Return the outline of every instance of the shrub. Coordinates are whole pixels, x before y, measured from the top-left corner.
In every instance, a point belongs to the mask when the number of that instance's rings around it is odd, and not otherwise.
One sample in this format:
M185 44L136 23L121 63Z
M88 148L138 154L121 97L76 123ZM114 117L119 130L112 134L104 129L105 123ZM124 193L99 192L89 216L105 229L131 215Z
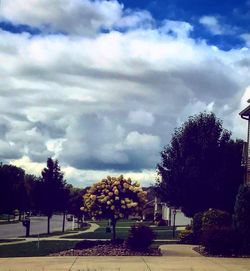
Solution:
M239 189L236 199L234 211L234 224L236 229L241 233L243 250L244 252L249 253L250 251L250 187L246 185L242 185Z
M136 225L132 225L129 231L129 235L127 239L127 244L130 249L138 251L146 251L152 243L156 236L152 229L147 226L140 224L134 224Z
M190 229L186 229L182 231L181 231L179 235L180 243L185 244L194 244L195 242L194 234L192 230Z
M194 238L195 243L200 243L201 232L202 228L202 221L203 213L201 212L199 212L195 214L193 218L193 222L192 227Z
M162 219L162 214L160 213L156 213L155 218L154 224L158 226L166 226L166 221Z
M202 231L206 230L207 228L219 226L217 227L230 227L232 224L232 216L228 213L224 211L216 209L209 209L208 211L204 212L202 219Z
M210 226L212 227L207 227L202 233L202 239L201 237L202 244L205 248L205 251L212 255L224 255L224 256L228 255L230 256L234 254L238 254L240 250L240 239L236 231L231 227L223 227L213 226L215 227Z
M162 219L158 221L155 221L155 225L160 226L166 226L166 221Z

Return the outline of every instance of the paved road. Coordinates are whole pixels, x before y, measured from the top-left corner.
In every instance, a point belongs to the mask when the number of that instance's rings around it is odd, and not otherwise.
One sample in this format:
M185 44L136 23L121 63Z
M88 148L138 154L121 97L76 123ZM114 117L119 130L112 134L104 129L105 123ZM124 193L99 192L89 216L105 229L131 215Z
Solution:
M20 223L8 224L4 225L0 225L0 239L11 238L19 237L25 235L25 227L23 227L21 221ZM30 233L31 235L36 234L46 233L47 231L47 217L41 217L31 217L31 224ZM54 215L51 220L51 232L54 231L60 231L62 228L62 222L63 216L61 215ZM66 221L65 228L67 229L71 229L72 223L73 222L70 222Z

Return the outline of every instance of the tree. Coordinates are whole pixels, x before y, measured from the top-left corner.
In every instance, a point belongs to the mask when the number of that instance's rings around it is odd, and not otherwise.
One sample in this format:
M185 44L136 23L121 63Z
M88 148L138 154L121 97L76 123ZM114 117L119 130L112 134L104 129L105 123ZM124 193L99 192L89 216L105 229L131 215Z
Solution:
M85 189L76 188L71 185L68 185L67 187L69 191L69 197L67 209L67 212L74 215L75 216L80 220L82 219L83 213L80 208L82 205L82 203L83 197L87 190Z
M84 206L82 210L89 213L92 218L99 219L105 218L111 220L113 231L113 241L116 237L116 223L118 219L126 217L133 214L138 214L141 210L146 201L146 194L137 182L133 183L130 178L126 179L121 176L117 178L108 176L107 178L93 185L87 192L84 196Z
M20 212L24 211L28 209L28 198L27 193L25 188L24 179L25 174L24 170L18 167L11 165L6 165L0 164L0 213L4 213L11 214L16 208Z
M52 158L48 158L47 163L47 167L42 170L41 188L42 202L41 206L42 212L48 217L47 230L48 234L50 234L50 220L52 216L55 211L65 211L66 202L66 181L65 181L57 160L54 161Z
M36 212L40 213L42 208L42 182L41 177L38 177L30 174L26 174L25 177L25 185L29 201L29 206L33 213Z
M192 216L196 213L211 208L224 210L232 213L236 194L239 186L243 179L243 172L241 167L242 141L235 141L231 139L231 133L222 127L222 121L216 118L213 113L201 113L189 118L180 128L176 129L172 137L170 144L164 148L161 154L162 161L158 166L158 172L162 179L157 183L158 193L162 196L163 200L176 207L181 207L184 212L187 216Z
M248 254L250 251L250 186L248 185L244 185L240 186L239 191L236 198L235 207L235 211L234 218L235 226L238 231L242 236L243 243L244 249Z

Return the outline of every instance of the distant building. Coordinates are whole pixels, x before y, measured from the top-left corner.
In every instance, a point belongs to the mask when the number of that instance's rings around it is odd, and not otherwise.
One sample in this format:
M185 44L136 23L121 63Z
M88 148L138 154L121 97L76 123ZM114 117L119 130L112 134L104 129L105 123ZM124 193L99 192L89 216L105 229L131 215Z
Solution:
M149 188L144 188L144 191L147 191L147 198L148 202L144 205L143 212L143 219L146 220L156 220L160 218L165 221L166 224L170 226L174 224L173 223L174 218L175 218L175 224L180 226L187 225L191 223L191 219L186 217L185 216L181 211L182 210L177 210L173 207L169 206L165 203L161 201L159 197L158 198L154 191L155 190L151 187L147 187ZM175 217L174 217L173 212L173 210L176 210L176 214Z
M243 149L242 166L244 166L245 170L245 183L246 183L250 184L250 105L247 107L239 113L242 119L244 119L248 121L248 128L247 137L247 141L244 145ZM250 99L249 98L248 103L250 103Z

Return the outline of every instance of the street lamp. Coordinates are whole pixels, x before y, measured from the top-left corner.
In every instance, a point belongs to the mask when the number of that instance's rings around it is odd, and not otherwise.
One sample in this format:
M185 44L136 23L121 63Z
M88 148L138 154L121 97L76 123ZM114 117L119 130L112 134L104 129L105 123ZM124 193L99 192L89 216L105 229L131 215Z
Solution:
M175 226L176 212L177 212L175 207L173 210L173 240L175 237Z
M245 177L245 181L246 183L250 183L250 161L249 157L250 151L249 152L250 146L250 141L249 143L250 137L250 105L247 107L238 114L242 117L241 118L248 121L248 129L247 140L246 157L246 166ZM250 99L246 102L250 103Z

